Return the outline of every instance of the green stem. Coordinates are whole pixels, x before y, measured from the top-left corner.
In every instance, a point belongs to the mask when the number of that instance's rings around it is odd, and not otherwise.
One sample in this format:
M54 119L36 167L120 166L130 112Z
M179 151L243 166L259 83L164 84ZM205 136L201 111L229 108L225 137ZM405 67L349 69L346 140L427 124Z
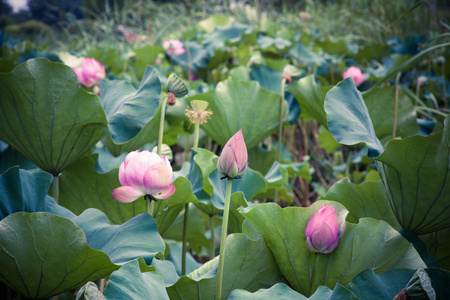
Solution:
M282 78L281 86L280 111L279 128L278 132L277 159L278 163L281 163L281 148L282 144L283 128L283 106L285 99L284 95L285 95L286 78ZM278 189L275 189L274 194L274 200L272 201L277 202L278 200Z
M310 282L310 290L309 294L310 296L313 292L312 289L314 278L315 269L317 264L318 258L319 260L319 255L321 254L317 253L314 253L311 255L314 255L314 259L313 268L311 273Z
M146 201L146 210L149 215L153 217L154 204L154 200L153 202L149 195L145 195L144 198Z
M54 175L53 177L52 188L52 195L56 202L58 203L59 201L59 179L58 175Z
M192 149L195 151L197 151L199 139L199 136L200 122L198 118L196 121L194 133L194 143Z
M184 220L183 227L183 232L182 251L182 275L186 275L186 261L187 241L187 231L188 223L189 207L189 203L186 203L185 206Z
M215 256L215 239L214 224L213 215L209 215L209 220L211 233L210 250L210 260L212 260Z
M160 157L161 156L162 146L163 137L164 129L165 111L168 98L167 96L166 96L163 101L161 109L160 123L159 130L158 142L157 149L157 153Z
M443 63L441 67L442 77L442 87L443 85L442 94L442 100L444 103L444 108L446 109L448 108L448 104L446 98L446 86L445 69L445 63Z
M222 296L222 285L223 271L225 254L226 244L227 231L231 198L232 178L227 178L226 190L224 210L223 217L220 248L219 261L217 277L217 286L216 299L221 300Z
M392 135L392 139L395 139L396 135L397 118L398 112L398 107L399 89L399 81L401 76L401 72L399 72L396 77L395 84L395 95L394 114L393 126Z

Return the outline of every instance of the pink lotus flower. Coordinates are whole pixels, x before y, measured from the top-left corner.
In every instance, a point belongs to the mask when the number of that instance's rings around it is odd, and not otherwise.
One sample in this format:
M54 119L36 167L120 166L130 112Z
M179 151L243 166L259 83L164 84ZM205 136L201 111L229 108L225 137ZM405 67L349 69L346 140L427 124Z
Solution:
M75 67L71 68L75 71L80 83L87 87L91 87L95 85L101 83L99 82L105 78L105 68L103 65L93 58L83 58L82 63L81 70Z
M307 249L311 252L324 253L330 253L336 248L339 242L339 224L337 216L333 206L327 206L324 204L320 209L311 216L306 225L305 231L306 245Z
M173 195L175 188L174 184L171 184L172 178L172 168L169 161L165 156L161 157L155 153L144 150L140 153L138 150L129 153L126 157L124 162L120 165L119 172L119 180L122 186L111 191L113 198L120 202L129 203L143 196L148 195L152 199L165 199Z
M238 179L243 175L247 168L248 161L248 157L246 145L242 134L242 130L240 130L232 137L231 137L224 147L217 163L217 167L220 173L226 177L234 179L234 178Z
M366 78L366 74L361 72L362 71L358 68L354 66L353 66L344 71L343 74L343 79L345 79L348 77L352 77L354 82L355 82L356 86L358 86L362 84Z
M183 43L179 40L169 40L163 42L163 47L168 55L173 55L173 54L177 55L181 55L185 53L186 50L183 47Z

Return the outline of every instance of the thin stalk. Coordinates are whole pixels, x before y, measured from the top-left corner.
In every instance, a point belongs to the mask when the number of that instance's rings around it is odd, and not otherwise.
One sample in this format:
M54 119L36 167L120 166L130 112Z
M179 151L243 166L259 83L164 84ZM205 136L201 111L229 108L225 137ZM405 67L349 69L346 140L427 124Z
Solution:
M416 93L415 94L416 98L419 98L420 90L420 86L419 82L416 86L416 91L415 91ZM414 103L415 107L417 104L417 100L415 100L415 105Z
M184 220L183 227L183 232L182 251L182 272L181 270L182 275L186 275L186 261L187 241L187 231L188 223L189 207L189 203L186 203L185 206Z
M105 280L106 282L105 278L101 278L103 279L100 279L99 288L100 292L104 293L103 292L105 287Z
M316 269L317 262L319 258L320 253L313 253L314 257L313 269L312 269L310 281L310 293L309 293L311 296L312 292L312 287L314 279L315 267Z
M219 261L218 270L217 283L216 300L222 300L222 284L223 272L225 253L226 243L227 231L229 215L229 211L231 199L232 178L227 178L226 191L223 218L220 248Z
M392 139L395 139L396 135L397 118L398 112L398 107L399 89L399 81L401 76L401 72L399 72L396 77L395 84L395 96L394 113L393 128L392 135Z
M211 233L210 250L210 260L212 260L215 256L215 239L214 224L213 215L209 215L209 220Z
M417 106L414 108L418 111L429 111L442 116L445 117L449 114L446 114L446 113L439 110L433 109L433 108L418 106Z
M446 100L446 86L445 69L445 63L443 63L441 67L442 77L442 82L443 86L442 93L442 100L444 103L444 108L446 109L448 108L448 104Z
M197 151L199 140L199 135L200 123L198 118L196 121L194 133L194 143L192 149L195 151Z
M160 157L161 156L162 146L163 137L164 129L165 111L168 98L167 96L166 96L163 101L161 109L160 123L159 130L158 142L157 149L157 153Z
M146 201L146 210L149 215L153 217L154 203L149 195L145 195L144 198Z
M58 203L59 201L59 179L58 175L54 175L53 177L52 188L52 195L56 202Z
M284 95L285 95L286 78L282 78L281 84L281 88L280 93L281 93L280 104L280 114L279 123L277 153L277 159L278 163L281 163L281 150L283 131L283 106L285 99ZM278 200L278 189L275 189L274 194L274 200L272 201L277 202Z

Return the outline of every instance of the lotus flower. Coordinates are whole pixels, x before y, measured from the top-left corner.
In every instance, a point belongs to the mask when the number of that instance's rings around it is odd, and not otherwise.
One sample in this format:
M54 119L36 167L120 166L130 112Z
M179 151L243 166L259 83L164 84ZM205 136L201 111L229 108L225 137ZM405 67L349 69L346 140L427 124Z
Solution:
M161 157L156 153L145 150L141 152L137 150L129 153L126 157L124 162L120 165L119 172L119 180L122 186L111 191L113 198L120 202L129 203L143 196L148 195L152 199L164 199L170 197L175 191L175 186L171 184L172 178L172 168L169 161L165 156Z
M324 253L330 253L336 248L339 242L339 224L337 216L333 206L327 206L324 204L320 209L311 216L306 225L305 231L306 245L307 249L311 252Z
M181 55L185 53L186 50L183 47L183 43L179 40L169 40L163 42L163 47L168 55L173 55L173 54L177 55Z
M83 58L82 63L81 70L75 67L71 68L75 71L80 83L87 87L91 87L95 85L101 83L99 82L105 78L105 68L103 65L93 58Z
M226 177L234 179L234 178L238 179L243 175L246 170L248 162L248 157L246 145L242 134L242 130L240 130L232 137L231 137L224 147L217 163L217 167L220 173Z
M348 77L352 77L356 85L357 86L361 85L364 81L366 77L366 74L361 72L362 71L358 68L354 66L353 66L344 71L343 74L343 79L347 78Z

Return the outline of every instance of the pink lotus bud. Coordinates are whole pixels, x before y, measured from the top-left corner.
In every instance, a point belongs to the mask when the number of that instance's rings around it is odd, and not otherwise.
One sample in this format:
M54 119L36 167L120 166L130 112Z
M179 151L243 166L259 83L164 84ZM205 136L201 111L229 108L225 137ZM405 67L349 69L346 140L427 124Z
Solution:
M175 186L171 184L172 178L172 168L169 161L165 156L161 157L155 153L144 150L140 153L138 150L129 153L126 157L124 162L120 165L119 172L119 180L122 186L111 191L112 195L117 201L127 203L135 200L142 196L148 195L153 199L165 199L173 195L175 191Z
M163 47L168 55L173 55L173 54L177 55L181 55L185 53L186 50L183 47L183 43L179 40L169 40L163 42Z
M333 206L327 206L324 204L320 209L311 216L306 225L305 231L306 245L307 249L311 252L324 253L330 253L336 248L339 242L339 224L337 216Z
M366 78L366 74L361 72L362 71L358 68L353 66L344 71L343 74L343 79L347 78L348 77L352 77L354 82L355 82L356 86L358 86L362 84Z
M217 167L220 173L224 175L224 178L228 177L232 179L236 178L237 179L243 175L246 170L248 162L248 157L246 145L242 134L242 130L240 130L232 137L231 137L224 147L217 163Z
M95 85L101 83L99 82L105 78L105 68L103 65L93 58L83 58L81 69L74 67L73 68L78 78L80 83L87 87L91 87Z

